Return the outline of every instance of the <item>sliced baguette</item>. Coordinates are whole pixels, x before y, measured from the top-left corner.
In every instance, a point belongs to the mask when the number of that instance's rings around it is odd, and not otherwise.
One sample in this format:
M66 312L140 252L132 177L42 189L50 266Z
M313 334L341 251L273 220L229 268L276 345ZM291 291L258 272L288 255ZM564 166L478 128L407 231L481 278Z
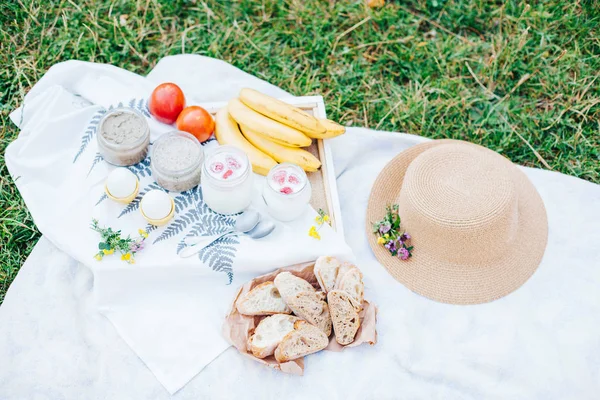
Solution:
M300 320L294 323L294 330L285 336L275 351L275 358L280 363L289 361L317 352L327 347L329 343L328 338L321 330L305 321Z
M315 291L314 287L307 281L294 275L289 272L281 272L274 278L274 283L282 297L286 301L290 297L301 291Z
M347 345L353 342L356 334L360 325L360 321L358 313L351 299L351 297L347 292L340 290L334 290L328 293L327 297L334 329L336 340L340 345Z
M363 276L360 270L357 267L353 266L345 271L343 275L337 281L335 289L346 291L353 299L355 304L358 308L360 310L362 303L364 299L364 289Z
M338 272L341 264L336 258L328 256L322 256L317 259L314 268L314 274L322 290L326 293L333 289L335 285Z
M249 340L249 348L255 357L264 358L273 354L275 350L281 341L286 335L294 330L294 323L300 320L300 318L294 316L282 314L277 314L265 318L260 322Z
M325 300L325 295L323 292L303 291L285 299L288 305L288 306L293 312L296 315L319 328L329 337L332 330L332 325L329 308Z
M347 262L345 262L339 267L337 277L336 275L336 280L334 288L337 288L340 282L342 277L351 269L356 267L352 264Z
M282 298L273 281L267 281L255 287L244 296L237 301L237 311L244 315L269 315L281 313L290 315L291 311Z

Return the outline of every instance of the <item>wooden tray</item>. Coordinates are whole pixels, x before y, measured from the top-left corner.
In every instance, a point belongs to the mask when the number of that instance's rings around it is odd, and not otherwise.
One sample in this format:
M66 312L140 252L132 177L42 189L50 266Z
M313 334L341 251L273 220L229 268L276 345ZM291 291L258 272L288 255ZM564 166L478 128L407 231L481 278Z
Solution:
M331 222L331 226L338 232L343 233L343 226L342 219L331 150L327 140L320 140L313 140L312 145L306 149L321 160L322 166L319 171L307 173L310 182L312 186L312 195L311 204L315 210L322 209L330 216ZM325 105L321 96L304 96L300 97L295 97L279 98L281 100L298 107L311 114L320 118L326 118ZM219 109L227 104L226 102L210 103L198 104L214 115Z

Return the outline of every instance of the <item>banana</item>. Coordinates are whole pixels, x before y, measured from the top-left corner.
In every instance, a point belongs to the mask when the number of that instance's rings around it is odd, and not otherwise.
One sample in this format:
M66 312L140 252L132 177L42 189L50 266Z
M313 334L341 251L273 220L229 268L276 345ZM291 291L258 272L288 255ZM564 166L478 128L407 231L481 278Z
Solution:
M273 120L259 113L248 107L238 99L234 98L228 104L228 109L230 116L241 125L245 126L271 140L282 145L292 147L308 147L313 141L301 132L293 128Z
M306 150L284 146L270 141L260 134L243 125L240 125L242 132L247 139L256 147L272 157L279 162L290 162L298 165L306 171L311 172L317 171L320 168L321 164L320 160Z
M232 119L227 110L227 106L219 109L216 115L215 137L221 145L231 145L236 147L246 153L252 165L254 172L264 176L266 176L272 167L278 164L275 160L255 147L244 137L240 131L237 123Z
M299 108L252 89L245 88L240 91L239 99L246 105L259 113L279 122L296 129L304 133L310 137L314 137L311 135L324 135L327 129L314 117Z
M324 134L316 135L307 135L314 139L326 139L335 137L344 134L346 130L345 127L331 120L323 118L318 118L319 122L326 128L326 132Z

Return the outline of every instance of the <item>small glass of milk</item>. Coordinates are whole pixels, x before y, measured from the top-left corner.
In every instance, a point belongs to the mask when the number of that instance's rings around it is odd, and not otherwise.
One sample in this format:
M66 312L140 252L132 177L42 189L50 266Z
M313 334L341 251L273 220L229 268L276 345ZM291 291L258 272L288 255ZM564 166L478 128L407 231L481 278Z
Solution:
M267 205L269 214L274 218L283 221L291 221L301 216L306 209L310 201L312 193L311 185L305 172L298 165L291 163L282 163L272 168L267 176L263 191L263 197Z

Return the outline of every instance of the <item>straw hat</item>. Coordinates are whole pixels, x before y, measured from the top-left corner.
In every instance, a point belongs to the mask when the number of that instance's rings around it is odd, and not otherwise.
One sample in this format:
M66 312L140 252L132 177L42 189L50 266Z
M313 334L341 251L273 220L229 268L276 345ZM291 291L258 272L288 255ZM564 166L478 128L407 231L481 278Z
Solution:
M536 270L543 256L547 241L548 229L545 207L537 191L522 171L501 155L478 145L456 140L436 140L415 146L403 152L390 161L379 175L371 191L366 217L368 241L377 259L396 279L412 291L437 301L454 304L479 304L500 298L519 288ZM386 205L398 204L401 228L411 235L412 257L405 261L391 255L387 249L377 243L377 236L372 231L373 224L385 217Z

